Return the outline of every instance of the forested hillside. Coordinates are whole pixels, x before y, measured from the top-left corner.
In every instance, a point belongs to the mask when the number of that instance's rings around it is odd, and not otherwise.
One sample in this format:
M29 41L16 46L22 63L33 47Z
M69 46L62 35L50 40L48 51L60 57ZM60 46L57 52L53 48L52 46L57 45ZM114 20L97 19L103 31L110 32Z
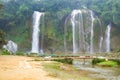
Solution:
M98 16L102 23L102 25L106 30L106 26L110 23L111 23L113 28L112 32L112 36L114 39L112 39L112 41L113 43L116 39L116 43L113 45L117 47L115 48L114 46L114 51L120 48L120 42L119 44L120 36L120 30L119 32L120 26L120 0L0 0L1 7L0 8L0 29L4 31L7 34L6 39L9 40L9 39L14 41L14 42L18 43L19 47L21 47L22 50L30 50L31 46L31 41L32 27L31 29L32 23L32 15L34 11L44 12L45 13L44 22L44 27L45 25L44 32L44 46L46 49L49 48L56 46L58 47L56 48L62 49L64 45L64 27L65 21L67 17L74 9L89 9L91 10Z

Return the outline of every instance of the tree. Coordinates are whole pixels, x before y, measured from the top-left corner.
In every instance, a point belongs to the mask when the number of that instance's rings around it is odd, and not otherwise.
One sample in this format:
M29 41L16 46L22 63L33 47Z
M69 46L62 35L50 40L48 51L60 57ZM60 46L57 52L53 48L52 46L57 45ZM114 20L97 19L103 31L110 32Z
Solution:
M3 5L1 3L0 5L0 9L2 9Z
M0 32L0 50L5 43L6 43L5 38L5 31L4 33L1 29Z

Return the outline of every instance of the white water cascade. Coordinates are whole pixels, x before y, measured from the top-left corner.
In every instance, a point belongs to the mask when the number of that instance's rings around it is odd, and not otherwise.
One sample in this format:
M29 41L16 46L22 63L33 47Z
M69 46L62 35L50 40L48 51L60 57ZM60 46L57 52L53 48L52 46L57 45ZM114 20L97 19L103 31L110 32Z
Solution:
M110 35L111 29L111 25L110 23L107 27L106 32L106 52L110 52Z
M79 54L80 53L96 53L100 52L98 53L104 52L104 40L106 40L106 38L105 36L104 38L104 34L101 21L100 20L97 15L95 15L93 11L88 9L81 9L79 10L73 10L70 15L66 18L65 23L64 34L65 32L64 39L65 51L75 53ZM106 35L107 34L106 36L108 35L108 31L107 29L106 33L107 31ZM107 40L108 42L107 41L106 46L110 41ZM108 37L107 38L108 40Z
M103 34L102 25L101 20L97 17L98 22L100 26L101 32L100 30L100 34L99 47L99 53L102 53L103 49L102 51L103 45L103 39L104 41Z
M101 35L100 39L99 48L99 53L103 52L102 51L102 48L103 38Z
M94 12L90 11L91 15L91 22L92 20L91 25L91 32L90 45L90 53L93 53L94 51L93 45L94 41L93 43L94 39L94 23L95 17L94 19L93 13Z
M39 53L40 49L39 48L39 35L40 29L39 28L41 16L45 14L37 11L34 11L33 18L33 28L32 41L32 46L31 53Z
M94 51L94 47L93 45L94 41L93 43L94 39L94 23L95 17L94 19L93 12L91 10L85 11L87 10L73 10L71 14L71 20L72 26L72 30L73 44L73 53L84 52L82 51L89 53L93 53ZM85 21L87 25L88 26L82 25L84 24L83 13L85 14L89 14L86 16L90 19L89 20ZM90 23L89 21L90 20Z
M72 33L73 33L73 53L76 53L78 50L79 49L79 43L78 43L78 40L79 40L78 38L80 34L80 31L79 31L80 30L80 26L83 26L81 24L84 24L79 22L81 22L76 20L76 15L80 14L80 15L82 15L82 13L81 10L75 10L71 13ZM82 16L81 17L80 19L82 20ZM78 24L80 25L77 27ZM78 35L77 37L76 35ZM78 40L77 39L78 39Z

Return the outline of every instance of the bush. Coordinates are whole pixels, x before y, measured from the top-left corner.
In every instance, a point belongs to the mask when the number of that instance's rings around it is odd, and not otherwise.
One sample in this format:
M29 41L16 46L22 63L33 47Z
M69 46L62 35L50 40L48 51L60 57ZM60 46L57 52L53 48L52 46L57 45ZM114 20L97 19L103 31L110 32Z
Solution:
M27 56L30 57L35 57L39 55L36 53L28 53Z
M94 58L92 61L92 65L94 65L98 63L106 61L104 60L106 59Z
M120 64L120 59L110 59L110 61L118 62L117 63L119 66Z
M10 52L7 50L3 48L2 51L2 55L10 55Z
M56 61L64 63L71 64L73 63L73 59L71 58L65 58L63 59L55 59L52 61Z
M120 52L120 49L117 49L116 52Z

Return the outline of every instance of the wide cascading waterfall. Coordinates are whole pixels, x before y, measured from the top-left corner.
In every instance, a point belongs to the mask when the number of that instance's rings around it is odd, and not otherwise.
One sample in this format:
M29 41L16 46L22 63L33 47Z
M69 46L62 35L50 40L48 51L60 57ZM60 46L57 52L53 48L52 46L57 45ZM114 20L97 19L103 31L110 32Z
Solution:
M40 29L39 28L41 16L45 14L37 11L34 11L33 16L33 28L32 41L32 46L31 53L39 53L40 49L39 48L39 35Z
M89 43L85 40L85 34L89 32L90 31L87 32L84 31L83 20L82 11L80 10L73 10L73 12L71 14L71 20L72 26L73 40L73 53L74 53L78 52L78 49L80 53L81 52L86 50L86 52L91 52L90 53L94 52L93 45L94 31L94 19L95 21L93 14L93 13L91 10L90 13L91 21L90 32L91 36L90 34L90 44L87 44ZM88 35L86 35L87 37L86 38L88 38ZM90 45L90 50L89 47L88 46ZM89 51L87 50L89 49Z
M110 52L110 35L111 29L111 25L110 23L107 27L106 32L106 42L105 40L106 44L106 52Z
M93 43L94 39L94 23L95 17L94 19L93 13L94 12L90 11L91 15L91 32L90 45L90 53L93 53L94 51L93 45L94 41Z
M96 15L94 15L93 11L86 9L83 9L79 10L74 10L72 11L70 16L68 16L66 21L65 22L65 29L64 27L65 31L64 30L65 34L64 39L65 50L68 51L68 50L65 49L69 49L69 51L74 50L73 51L73 53L95 53L95 51L98 52L99 50L99 45L101 45L101 50L102 48L102 43L103 43L102 39L103 38L102 36L102 35L101 31L95 31L97 32L93 31L96 29L98 30L102 29L100 27L102 25L99 22ZM99 26L95 28L94 27L95 22L98 26L99 24L100 26ZM98 38L97 39L97 40L94 39ZM100 28L101 29L97 29L99 28ZM96 18L96 22L95 20ZM101 38L99 37L102 37L102 38ZM98 44L99 43L101 44Z

